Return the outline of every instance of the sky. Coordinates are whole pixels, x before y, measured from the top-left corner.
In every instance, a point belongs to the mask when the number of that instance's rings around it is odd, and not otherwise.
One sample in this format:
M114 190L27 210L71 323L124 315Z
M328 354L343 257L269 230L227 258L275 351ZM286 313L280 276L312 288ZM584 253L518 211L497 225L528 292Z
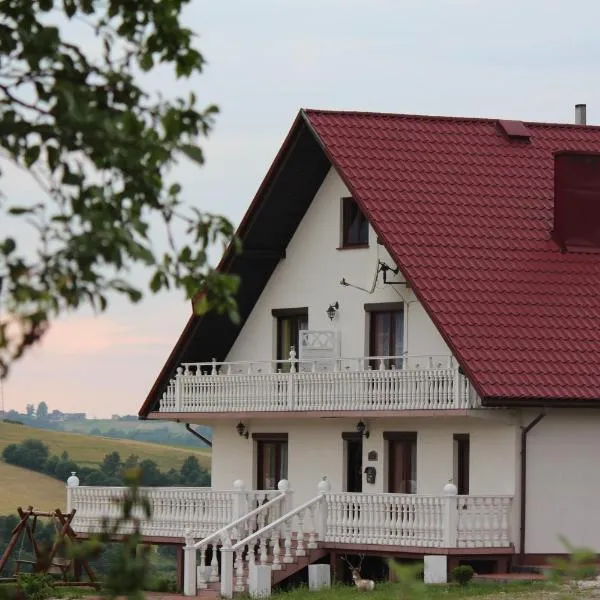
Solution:
M183 94L193 90L203 104L217 103L221 111L211 137L202 143L207 162L201 168L184 160L173 174L182 185L185 201L200 208L223 214L238 224L300 108L338 109L517 119L528 121L573 122L575 103L587 103L588 124L600 124L600 37L597 32L600 15L598 0L304 0L296 3L279 0L247 0L217 1L193 0L184 13L184 24L199 34L198 46L209 63L204 73L187 84L173 84L172 91ZM148 297L138 305L115 301L108 312L96 317L88 311L67 315L54 323L45 340L15 365L4 387L5 411L45 401L51 409L86 412L91 418L136 413L181 331L191 311L180 292ZM16 172L5 171L1 182L4 193L36 194L35 185ZM165 85L161 72L146 77L147 84L155 89Z

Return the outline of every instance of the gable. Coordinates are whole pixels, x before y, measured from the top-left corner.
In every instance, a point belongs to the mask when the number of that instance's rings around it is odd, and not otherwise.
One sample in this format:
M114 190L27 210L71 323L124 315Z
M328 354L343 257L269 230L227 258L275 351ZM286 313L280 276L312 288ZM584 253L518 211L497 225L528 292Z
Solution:
M242 242L243 252L236 255L229 249L223 257L218 267L220 271L238 275L242 278L237 299L241 320L239 324L232 323L228 317L213 312L199 317L192 315L164 365L139 412L143 419L158 401L180 363L209 361L215 358L221 362L225 358L273 271L284 255L286 246L330 168L330 162L304 120L298 116L239 227L237 233Z

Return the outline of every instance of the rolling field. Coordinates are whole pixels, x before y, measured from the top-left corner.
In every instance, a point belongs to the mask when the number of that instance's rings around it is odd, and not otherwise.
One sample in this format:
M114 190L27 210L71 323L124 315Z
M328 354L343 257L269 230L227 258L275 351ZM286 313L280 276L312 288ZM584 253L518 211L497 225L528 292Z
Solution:
M194 455L203 467L210 469L210 450L204 449L182 448L130 440L121 440L73 433L59 432L0 422L0 454L7 445L14 443L18 444L29 438L38 439L48 446L51 454L61 455L65 450L75 462L82 466L96 467L100 465L105 455L114 451L118 451L123 460L132 454L137 455L140 460L149 459L154 460L161 471L165 472L172 468L179 469L186 458L190 455ZM0 499L4 496L5 491L4 478L0 475Z
M66 488L64 484L54 478L19 467L0 462L0 515L16 514L18 505L25 507L32 505L37 509L45 511L57 508L66 511Z

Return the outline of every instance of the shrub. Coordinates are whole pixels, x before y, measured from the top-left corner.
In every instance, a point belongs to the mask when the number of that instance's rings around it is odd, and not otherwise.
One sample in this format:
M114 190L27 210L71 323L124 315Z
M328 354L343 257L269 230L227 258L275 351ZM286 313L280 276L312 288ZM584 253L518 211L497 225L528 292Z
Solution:
M466 586L470 582L473 577L475 573L474 569L469 565L462 565L454 568L451 573L452 580L456 582L462 586Z
M559 558L554 558L549 561L552 568L551 575L554 580L571 580L575 581L595 578L598 574L597 558L596 554L593 550L585 548L577 548L569 546L569 555L567 559Z
M54 584L52 576L45 574L20 574L19 576L18 583L19 587L29 600L46 600L55 596Z

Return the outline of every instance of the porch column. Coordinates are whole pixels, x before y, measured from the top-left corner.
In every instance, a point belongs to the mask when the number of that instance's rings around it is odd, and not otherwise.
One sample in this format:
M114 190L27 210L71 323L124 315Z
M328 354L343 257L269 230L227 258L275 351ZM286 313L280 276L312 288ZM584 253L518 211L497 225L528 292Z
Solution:
M242 517L248 513L249 509L246 496L245 483L242 479L238 479L233 482L234 493L233 491L234 498L233 507L233 520L236 520Z
M457 486L450 482L444 486L443 491L444 495L442 498L442 514L443 536L443 547L448 548L455 548L457 544L458 510L457 512Z
M316 527L319 541L324 541L327 533L328 505L326 494L331 491L331 485L326 476L324 476L318 485L318 492L321 497L321 500L317 508L317 519Z
M196 557L197 551L194 545L194 541L190 530L186 530L185 536L184 557L184 596L197 596L197 562Z

